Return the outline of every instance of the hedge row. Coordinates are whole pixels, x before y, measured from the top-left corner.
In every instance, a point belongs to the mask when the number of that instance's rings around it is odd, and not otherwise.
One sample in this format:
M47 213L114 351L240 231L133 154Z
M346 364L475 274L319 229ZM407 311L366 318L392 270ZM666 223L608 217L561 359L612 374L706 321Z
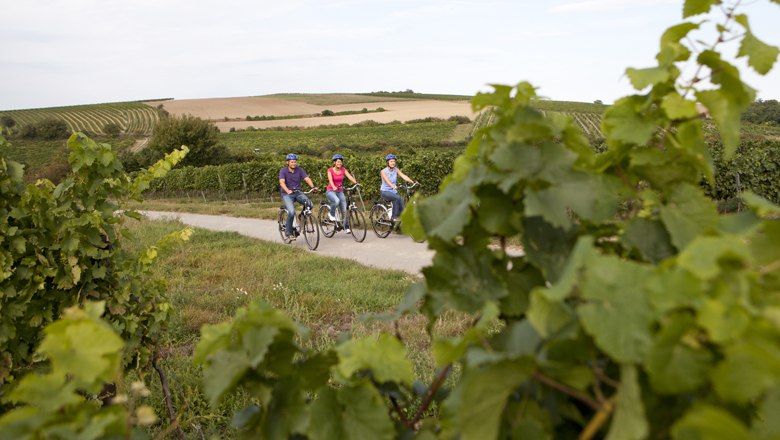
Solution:
M780 141L772 140L765 140L761 141L744 141L731 161L723 161L723 149L720 143L713 144L710 149L714 160L716 170L715 185L711 186L706 181L702 184L709 195L713 198L719 200L732 199L738 195L737 180L739 175L739 187L742 191L749 190L776 203L780 203Z
M156 192L169 191L173 192L188 191L217 191L228 192L243 191L265 196L279 194L278 178L280 168L286 165L284 161L261 160L252 162L227 164L218 166L188 167L171 170L165 178L154 181L150 190ZM412 153L399 156L399 168L411 178L420 182L422 194L432 194L436 192L443 177L451 172L454 160L462 151L451 151ZM381 155L346 157L345 166L363 186L362 193L365 200L370 200L378 196L380 184L379 174L385 163ZM326 170L333 164L329 160L302 156L299 165L305 169L317 186L324 189L327 184Z
M727 162L722 159L722 145L716 143L711 146L711 152L716 166L715 184L702 183L709 196L717 200L733 199L738 194L737 179L739 174L740 190L750 190L776 203L780 203L780 141L746 141L738 150L733 160ZM285 162L266 158L259 161L193 168L189 167L173 170L163 179L154 182L152 191L170 191L175 192L193 190L231 192L242 191L266 196L278 194L278 172ZM422 193L429 195L436 192L443 177L451 172L453 160L462 152L458 150L410 152L400 155L399 166L402 171L422 184ZM345 166L364 185L363 194L365 199L377 197L380 184L379 172L385 165L381 156L373 155L347 157ZM312 178L317 186L324 188L327 183L326 170L331 164L330 160L302 156L300 164Z

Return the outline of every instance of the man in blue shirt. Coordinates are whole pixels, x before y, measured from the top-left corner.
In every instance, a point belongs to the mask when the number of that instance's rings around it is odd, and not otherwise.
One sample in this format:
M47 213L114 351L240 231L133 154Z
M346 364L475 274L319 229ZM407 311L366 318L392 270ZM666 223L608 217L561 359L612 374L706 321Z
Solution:
M305 171L305 170L297 166L298 156L294 154L289 154L286 156L287 166L280 168L279 178L282 200L286 207L288 215L286 220L285 231L288 241L295 239L292 230L292 226L295 213L294 201L306 206L312 207L311 201L300 191L301 181L305 181L311 188L315 188L314 184Z

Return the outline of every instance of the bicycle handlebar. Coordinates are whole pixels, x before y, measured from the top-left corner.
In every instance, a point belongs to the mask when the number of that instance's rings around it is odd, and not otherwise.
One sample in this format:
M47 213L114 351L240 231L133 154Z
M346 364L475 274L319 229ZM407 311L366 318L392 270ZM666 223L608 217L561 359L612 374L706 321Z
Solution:
M337 187L346 191L353 191L358 188L362 186L360 183L357 183L350 187L346 187L343 185L339 185L339 187Z
M419 182L414 182L410 184L403 184L403 183L396 185L396 187L408 189L411 189L416 187L420 185Z
M311 193L315 192L315 193L319 191L319 188L315 187L309 190L304 192L299 189L294 190L292 191L293 193L297 192L301 193L305 195L311 194Z

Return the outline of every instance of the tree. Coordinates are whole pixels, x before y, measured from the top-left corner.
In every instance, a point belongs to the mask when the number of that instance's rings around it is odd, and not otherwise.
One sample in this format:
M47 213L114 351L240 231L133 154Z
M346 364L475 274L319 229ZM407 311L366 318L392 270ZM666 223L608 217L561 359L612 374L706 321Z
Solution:
M3 115L0 119L0 127L8 128L12 128L16 126L16 122L12 117L7 115Z
M185 145L189 148L189 153L180 164L184 166L198 166L213 165L228 162L231 156L226 147L217 145L219 132L218 128L209 122L200 118L189 115L178 117L174 116L162 119L157 124L146 148L141 152L143 157L142 164L147 165L155 162L171 151Z
M47 118L35 124L37 137L46 140L67 139L70 135L70 130L67 124L64 120L52 118Z
M115 122L108 122L110 123L106 123L103 127L103 132L108 135L113 137L117 137L121 133L122 129L120 125Z

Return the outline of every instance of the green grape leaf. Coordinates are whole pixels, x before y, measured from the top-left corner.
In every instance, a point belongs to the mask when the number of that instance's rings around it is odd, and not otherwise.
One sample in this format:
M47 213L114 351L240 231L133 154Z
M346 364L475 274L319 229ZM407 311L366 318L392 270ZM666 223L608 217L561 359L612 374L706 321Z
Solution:
M363 383L335 390L327 388L321 389L311 407L311 418L307 433L312 440L335 440L390 439L394 438L394 430L382 398L374 388L367 383Z
M475 312L481 310L486 303L508 296L504 278L505 262L496 258L490 249L459 246L448 247L448 252L439 252L434 256L433 265L423 269L428 289L429 298L455 309L467 312Z
M673 244L679 250L683 249L697 236L716 229L718 224L718 216L714 202L705 196L699 188L689 184L680 184L671 190L668 202L661 207L661 218L669 233Z
M744 201L758 216L763 218L772 215L780 215L780 206L750 191L746 191L740 194L741 197Z
M631 220L626 224L623 239L627 246L636 248L645 260L655 263L657 263L673 255L675 251L668 233L664 226L658 221L641 218L636 218Z
M336 350L339 356L339 362L335 368L344 380L349 380L357 371L370 370L377 381L381 383L394 382L407 385L411 385L414 380L413 368L406 356L406 349L396 338L389 334L381 334L375 338L356 339L348 341L338 346Z
M718 343L723 343L732 341L741 336L748 327L751 318L747 311L739 303L727 303L724 298L706 300L700 309L697 318L698 323L708 332L711 339Z
M718 53L711 50L705 50L698 56L698 63L712 69L711 82L721 87L715 90L701 90L696 93L697 99L706 106L719 129L724 147L724 157L729 160L733 155L739 143L741 114L754 100L757 92L741 81L738 69L730 63L723 61Z
M687 18L692 16L701 14L708 13L713 6L720 2L717 0L685 0L683 11L683 18Z
M669 394L674 394L691 392L707 383L707 379L713 364L713 355L703 347L691 341L696 341L695 334L695 323L692 317L686 314L677 314L672 317L656 336L646 359L645 364L653 388L660 393Z
M283 440L293 438L295 434L305 434L310 418L309 409L306 403L307 396L299 387L295 380L281 381L274 389L272 399L268 407L267 413L263 414L262 430L264 435L260 438Z
M434 236L446 241L451 240L460 233L471 217L471 205L473 197L468 182L451 182L436 196L421 200L417 205L417 215L428 236Z
M577 308L584 329L595 338L596 344L614 359L622 363L642 362L651 342L650 326L654 318L654 313L643 290L643 286L652 273L649 267L609 256L590 259L584 271L584 281L581 287L583 297L587 302Z
M266 326L260 327L253 327L246 329L242 336L242 343L251 368L256 368L264 359L272 343L279 332L278 328Z
M560 278L550 287L540 287L535 290L551 301L561 301L568 296L572 289L575 285L579 277L579 273L585 265L588 259L596 254L593 244L593 238L589 236L582 236L578 240L567 261Z
M121 338L105 323L83 320L76 322L62 320L51 324L46 330L46 336L38 351L48 356L52 364L53 373L63 375L68 374L75 382L77 387L95 392L99 390L105 380L113 380L119 372L121 353L124 344Z
M235 388L238 383L249 370L249 362L244 352L221 351L211 356L204 370L203 379L204 392L209 399L210 404L215 408L224 395Z
M777 59L780 49L774 46L768 45L757 38L751 31L749 25L747 16L743 14L737 14L734 19L743 26L746 32L741 42L737 57L748 57L748 65L754 68L756 72L762 75L766 75L772 68Z
M655 67L641 69L629 68L626 70L626 74L636 90L640 91L649 86L668 81L670 77L670 73L668 68L661 66Z
M561 336L568 330L572 331L576 329L576 318L571 307L563 302L550 300L545 295L535 290L531 295L531 299L528 314L528 319L537 333L543 338L547 338L554 335Z
M4 401L23 403L34 406L44 412L55 412L67 406L85 401L84 397L77 394L73 383L66 383L66 376L59 374L50 374L46 375L32 374L28 374L22 378Z
M751 265L752 261L748 246L741 240L736 237L705 237L699 236L689 243L687 247L678 255L678 262L679 266L688 270L697 276L705 280L717 277L721 270L719 264L724 261L737 262L742 265Z
M631 145L643 145L648 142L658 128L658 122L654 119L643 116L643 111L647 103L644 97L638 96L630 96L618 100L605 112L602 123L604 132L607 134L608 139Z
M676 440L748 440L751 438L745 426L734 416L722 409L708 405L700 404L691 409L680 419L672 426L672 438Z
M200 330L201 337L195 349L193 356L193 363L198 364L204 363L207 357L219 350L226 349L230 342L230 335L231 327L230 323L221 323L216 325L209 324L203 325Z
M348 438L344 426L344 410L338 399L338 391L326 387L318 391L316 400L312 403L311 410L311 417L307 433L312 440L339 440Z
M694 118L698 116L695 102L684 99L679 93L673 92L664 96L661 106L670 119L685 119Z
M617 399L614 418L611 424L606 440L641 440L646 438L649 428L645 413L644 406L642 402L641 388L639 384L637 370L634 365L624 364L621 367L621 377L620 386L617 392Z
M761 406L759 420L756 424L757 424L761 433L755 437L760 436L764 438L780 438L780 419L774 415L780 414L780 388L775 388L767 394Z
M617 211L618 194L622 186L617 178L572 171L567 177L544 189L538 190L526 188L525 215L529 217L540 216L554 226L566 229L571 228L571 221L568 216L567 209L572 209L576 215L593 222L600 222L612 217Z
M713 384L717 393L724 399L744 405L756 398L769 389L776 386L780 383L780 350L774 342L754 338L750 340L743 340L726 348L725 353L725 358L715 369L712 375Z
M450 396L445 400L443 411L445 430L450 429L453 435L445 435L445 437L453 437L459 434L459 438L466 440L477 440L498 438L500 420L509 395L521 384L529 379L533 371L532 364L524 362L503 362L496 364L490 364L483 367L466 370L457 386Z

